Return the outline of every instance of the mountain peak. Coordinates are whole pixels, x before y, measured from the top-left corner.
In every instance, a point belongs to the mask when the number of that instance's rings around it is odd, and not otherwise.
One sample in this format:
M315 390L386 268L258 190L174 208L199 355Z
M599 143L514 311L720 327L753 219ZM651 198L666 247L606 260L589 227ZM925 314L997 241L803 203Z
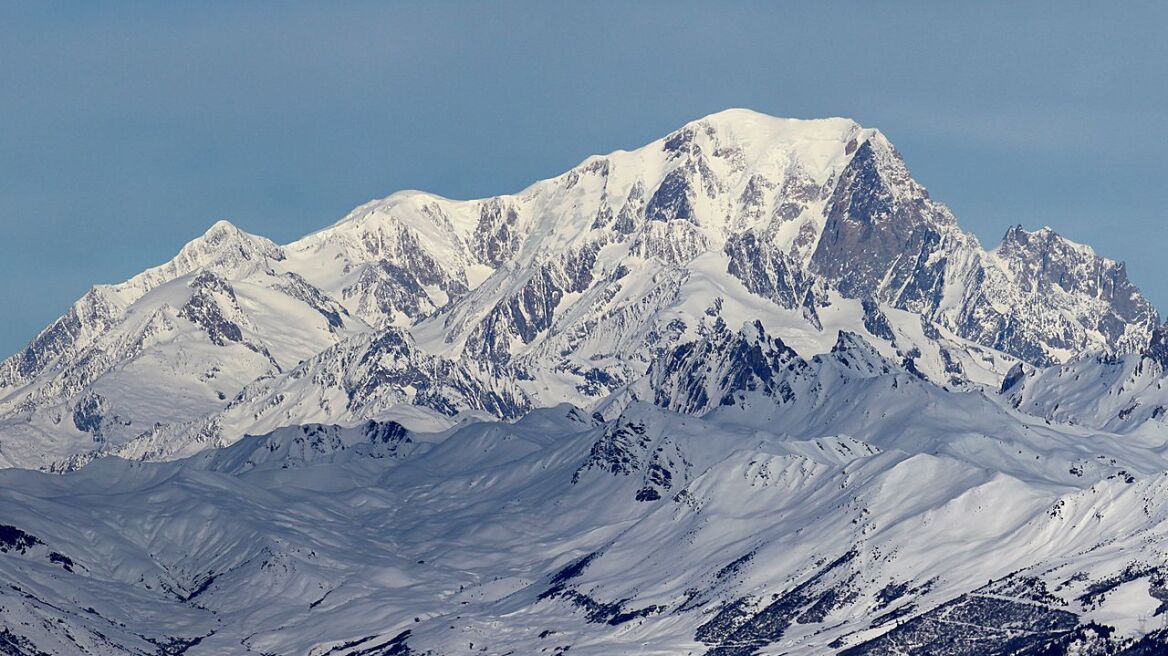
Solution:
M281 248L269 239L245 232L226 220L218 220L202 234L184 245L176 256L164 264L153 267L122 283L110 287L124 302L131 303L155 287L193 272L206 269L232 277L239 275L243 271L265 266L269 260L279 261L285 258Z
M220 219L213 223L204 233L202 237L206 239L229 235L238 235L243 234L243 231L226 219Z
M1047 248L1055 246L1080 252L1086 255L1095 256L1095 250L1088 245L1073 241L1063 236L1048 225L1033 231L1028 231L1019 223L1010 227L1002 239L1002 244L999 248L1009 245L1016 245L1034 248Z
M785 150L793 144L812 142L823 142L826 148L834 144L847 144L853 141L860 142L876 134L875 130L865 129L852 119L835 117L831 118L805 119L778 117L743 108L730 108L692 121L672 133L670 137L682 134L704 134L723 146L734 145L759 154L775 148Z
M863 129L855 120L844 117L831 117L808 119L775 116L745 108L728 108L692 121L684 126L706 125L716 129L765 131L774 133L781 132L793 133L797 132L812 133L820 131L830 134L843 134Z
M187 243L182 250L195 249L220 248L227 245L243 243L257 247L262 250L272 250L268 246L275 247L275 244L266 238L246 232L226 219L220 219L213 223L203 234Z
M218 266L226 263L240 261L261 261L265 259L280 260L284 258L280 247L269 239L248 233L226 220L219 220L214 223L200 236L184 245L177 256L162 267L176 266L176 271L188 272L204 266Z

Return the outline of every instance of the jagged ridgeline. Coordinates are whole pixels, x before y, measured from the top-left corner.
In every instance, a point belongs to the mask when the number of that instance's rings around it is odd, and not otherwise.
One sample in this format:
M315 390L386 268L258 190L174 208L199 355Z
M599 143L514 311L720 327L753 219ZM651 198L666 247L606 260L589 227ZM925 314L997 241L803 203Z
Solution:
M1120 265L1052 232L1013 228L988 251L916 182L885 135L845 119L794 120L731 109L699 120L641 148L597 157L515 194L462 202L412 190L368 203L321 231L284 246L219 221L170 261L120 284L96 286L0 370L0 654L291 654L315 656L705 654L1127 656L1168 653L1167 332Z

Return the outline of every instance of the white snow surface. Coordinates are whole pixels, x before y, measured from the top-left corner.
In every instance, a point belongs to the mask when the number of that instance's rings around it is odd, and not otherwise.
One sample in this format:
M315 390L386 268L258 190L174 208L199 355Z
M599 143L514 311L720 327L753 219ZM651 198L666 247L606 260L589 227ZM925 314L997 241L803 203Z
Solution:
M734 405L698 417L634 402L609 422L567 405L535 411L513 424L483 421L386 445L361 430L316 425L285 429L166 464L103 459L63 476L12 469L0 472L0 517L39 542L28 550L1 554L0 624L46 653L163 653L156 645L189 644L186 653L371 654L401 635L413 654L533 653L570 646L573 654L704 653L727 643L699 629L730 603L746 609L745 620L807 583L814 594L798 604L800 614L818 605L824 616L794 621L759 644L760 653L829 654L897 630L896 619L880 620L892 608L919 615L968 594L1072 614L1110 625L1131 641L1159 627L1147 572L1089 598L1090 585L1164 566L1166 459L1163 449L1114 436L1059 429L1000 407L982 394L952 394L907 373L860 373L879 356L839 352L814 361L808 380L831 390L784 404L749 392ZM837 393L840 385L860 388L853 396ZM1030 599L1037 589L1052 591L1049 598Z

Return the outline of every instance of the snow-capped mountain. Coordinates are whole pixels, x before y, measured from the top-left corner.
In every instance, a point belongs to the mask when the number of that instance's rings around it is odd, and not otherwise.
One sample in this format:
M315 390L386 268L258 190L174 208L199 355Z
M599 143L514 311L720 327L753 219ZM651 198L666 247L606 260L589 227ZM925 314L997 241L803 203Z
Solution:
M843 119L801 121L730 109L699 120L641 148L599 156L515 194L462 202L411 190L365 204L329 227L282 247L221 221L166 263L120 284L96 286L23 350L0 366L0 531L0 652L18 654L306 654L311 656L505 654L893 654L1136 655L1168 652L1168 452L1164 450L1168 333L1120 265L1051 231L1013 228L988 251L916 182L885 135Z
M865 334L889 357L944 385L996 385L1017 359L1043 366L1089 352L1128 353L1143 349L1157 321L1156 312L1127 279L1123 267L1051 232L1011 229L998 249L986 251L912 177L885 135L843 119L800 121L732 109L700 120L642 148L589 158L570 171L513 195L459 202L419 192L405 192L363 205L334 225L283 247L219 222L171 261L119 285L96 287L24 350L0 365L0 407L5 435L0 455L10 465L47 466L93 450L137 455L177 453L304 421L349 422L401 413L429 416L427 428L441 428L458 412L482 411L503 419L562 402L595 407L644 376L655 358L720 321L733 327L755 319L804 356L827 350L840 329ZM436 374L423 384L342 370L360 361L376 370L415 369L419 358ZM387 364L385 333L395 335L414 360Z

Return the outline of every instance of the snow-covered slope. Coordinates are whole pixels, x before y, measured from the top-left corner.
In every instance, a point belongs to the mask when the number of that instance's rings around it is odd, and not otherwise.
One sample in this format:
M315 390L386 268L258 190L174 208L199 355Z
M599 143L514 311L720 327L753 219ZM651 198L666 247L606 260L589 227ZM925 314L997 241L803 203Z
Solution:
M1168 377L1165 372L1168 365L1168 328L1160 327L1154 333L1149 345L1141 352L1123 355L1086 354L1061 365L1038 369L1017 365L1003 381L1000 393L1004 401L1017 409L1053 422L1085 426L1119 432L1142 431L1161 435L1168 427Z
M4 416L0 457L7 465L41 463L91 449L114 447L159 423L185 422L218 410L248 382L292 367L351 334L368 330L360 321L352 318L341 304L282 267L283 251L267 240L244 233L222 221L185 247L175 259L119 285L95 287L27 348L0 365L0 416Z
M0 624L8 653L363 654L826 654L1155 653L1168 647L1161 612L1168 576L1165 559L1165 455L1155 444L1054 426L1001 407L985 395L948 392L884 359L859 337L846 335L830 353L805 361L749 325L734 338L759 347L760 358L729 349L717 370L750 369L719 389L735 401L688 415L633 401L610 421L567 405L534 411L515 423L475 422L438 434L413 433L396 424L290 427L167 464L102 459L70 474L0 471L0 577Z

